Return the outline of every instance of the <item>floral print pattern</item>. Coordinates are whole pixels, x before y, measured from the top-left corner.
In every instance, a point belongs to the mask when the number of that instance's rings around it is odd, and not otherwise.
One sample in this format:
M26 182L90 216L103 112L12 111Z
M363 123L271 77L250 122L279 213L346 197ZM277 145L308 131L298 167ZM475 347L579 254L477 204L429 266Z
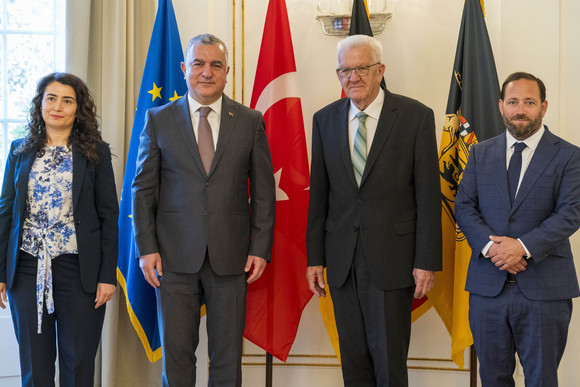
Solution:
M38 333L41 333L41 327L44 301L49 314L54 313L51 260L60 255L78 253L73 214L72 185L72 150L66 146L45 146L43 155L35 159L29 174L28 192L22 238L21 250L26 252L38 258L36 294L38 322Z

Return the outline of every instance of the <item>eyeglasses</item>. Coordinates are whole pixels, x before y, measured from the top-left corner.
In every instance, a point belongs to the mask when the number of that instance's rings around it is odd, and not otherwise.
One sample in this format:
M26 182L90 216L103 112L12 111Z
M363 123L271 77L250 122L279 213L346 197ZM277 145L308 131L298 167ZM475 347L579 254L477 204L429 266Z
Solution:
M353 68L337 68L336 70L340 78L348 78L351 76L353 69L359 77L362 77L368 75L369 73L370 68L376 65L380 64L380 62L378 62L371 65L365 66L360 66Z

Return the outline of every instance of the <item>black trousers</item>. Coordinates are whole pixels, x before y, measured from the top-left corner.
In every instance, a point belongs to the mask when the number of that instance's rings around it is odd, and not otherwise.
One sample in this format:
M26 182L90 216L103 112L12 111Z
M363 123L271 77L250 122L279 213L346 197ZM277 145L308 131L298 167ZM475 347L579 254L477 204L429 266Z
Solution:
M350 272L344 284L339 287L330 287L338 333L344 383L346 387L404 387L408 386L407 358L410 339L412 302L414 287L384 291L374 284L365 261L362 245L359 238Z
M83 290L80 280L78 256L74 254L61 255L52 260L54 313L48 314L44 305L42 321L42 334L37 334L36 282L37 258L21 251L14 284L8 294L14 328L19 347L22 385L29 387L51 387L55 385L55 364L58 345L59 374L60 387L92 387L94 383L95 358L100 340L105 313L105 305L94 310L96 293L88 293Z
M156 289L158 317L160 324L161 341L163 353L163 386L176 387L196 386L196 360L195 352L199 342L200 308L205 300L207 315L208 348L209 362L209 386L221 386L226 387L241 386L241 363L243 336L245 324L247 286L245 274L224 276L215 274L207 257L199 273L177 273L165 271L160 279L160 286Z

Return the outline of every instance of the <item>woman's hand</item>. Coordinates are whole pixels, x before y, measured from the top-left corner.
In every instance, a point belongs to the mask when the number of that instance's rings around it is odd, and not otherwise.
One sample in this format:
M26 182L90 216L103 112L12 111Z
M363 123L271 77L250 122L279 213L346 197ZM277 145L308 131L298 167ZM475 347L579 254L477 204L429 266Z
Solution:
M0 282L0 308L5 309L7 305L3 304L8 302L7 296L6 283Z
M95 309L97 309L111 299L115 293L116 287L115 285L104 283L98 283L96 296L95 303Z

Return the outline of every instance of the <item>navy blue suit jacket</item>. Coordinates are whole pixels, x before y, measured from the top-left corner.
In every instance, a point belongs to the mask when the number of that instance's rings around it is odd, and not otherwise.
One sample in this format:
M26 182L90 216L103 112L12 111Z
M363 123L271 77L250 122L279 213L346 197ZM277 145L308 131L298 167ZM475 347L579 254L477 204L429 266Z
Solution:
M472 253L467 276L465 291L483 296L492 297L500 293L504 285L507 271L500 271L489 259L482 256L481 250L489 241L490 235L518 238L523 242L531 254L526 270L517 274L517 283L524 295L533 300L551 300L572 298L580 295L569 238L580 227L580 149L549 132L546 128L523 178L514 203L510 206L506 167L506 137L505 133L473 146L456 196L455 211L457 222L472 248Z
M118 203L109 147L103 143L98 149L99 157L97 162L91 163L73 145L73 212L78 249L81 281L84 290L90 293L95 292L98 283L116 284L116 268L118 252ZM12 143L5 170L0 203L0 282L6 282L8 291L12 287L19 258L28 190L28 177L37 152L32 151L15 155L13 151L22 145L23 138Z

